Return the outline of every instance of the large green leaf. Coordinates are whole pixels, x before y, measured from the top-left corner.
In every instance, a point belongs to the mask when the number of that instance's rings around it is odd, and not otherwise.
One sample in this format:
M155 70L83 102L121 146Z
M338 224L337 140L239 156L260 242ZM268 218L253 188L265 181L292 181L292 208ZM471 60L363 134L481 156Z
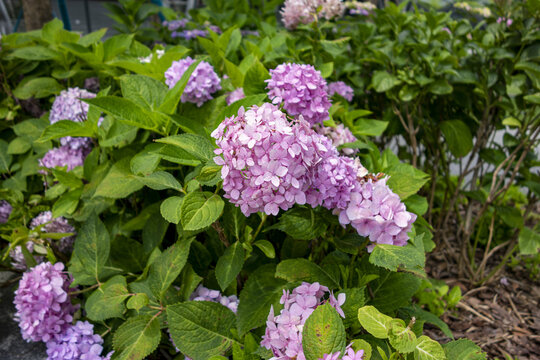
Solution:
M236 342L231 334L231 330L235 328L235 315L231 310L221 304L203 301L192 301L173 305L167 306L167 319L169 326L169 332L175 344L182 353L194 360L206 360L215 355L225 355L228 349Z
M190 248L193 238L183 238L163 252L152 264L149 271L149 281L152 292L158 299L162 298L166 291L178 276L186 263Z
M276 270L276 277L284 279L290 282L301 281L314 282L318 282L332 289L339 288L339 281L336 279L322 267L306 259L299 259L291 259L285 260L279 263Z
M223 292L241 271L244 263L244 250L241 243L238 241L232 245L227 248L222 256L218 260L215 271L215 276Z
M408 164L402 163L397 163L384 170L386 174L390 175L387 184L401 199L405 199L412 195L417 193L428 180L428 175Z
M404 324L403 320L399 319L394 319L396 320L391 321L389 327L388 338L390 343L395 349L404 354L408 353L413 352L416 346L417 342L417 338L415 334L409 327Z
M184 191L181 185L171 173L164 171L158 171L143 177L137 177L138 180L145 185L154 190L158 190L173 189L179 191Z
M470 340L466 339L461 339L449 342L443 346L447 359L452 360L486 360L487 358L486 354L482 351L480 347Z
M271 264L267 264L260 267L250 275L241 292L237 315L237 323L239 335L243 336L247 331L265 324L267 318L272 306L275 312L279 314L280 299L283 294L283 290L287 283L286 281L274 277L275 271L275 265Z
M322 235L326 229L327 224L311 207L296 207L287 211L280 216L278 223L266 229L265 231L276 229L283 231L295 239L304 240L310 240Z
M120 160L113 165L103 180L98 186L94 196L99 196L117 199L126 197L132 193L142 188L143 184L134 176L132 174L130 170L130 159L126 157Z
M110 237L106 228L96 214L88 218L79 231L76 239L73 253L73 257L78 261L71 264L75 265L69 268L74 277L74 284L81 284L86 285L98 282L99 277L108 259L110 250Z
M62 120L48 126L43 132L39 140L40 142L44 142L49 140L56 139L67 136L77 136L90 137L94 136L94 132L93 125L88 122L76 122L69 120Z
M371 84L375 90L375 91L379 92L383 92L387 91L391 89L395 86L400 84L402 82L394 76L385 71L375 71L373 75Z
M88 318L95 321L100 321L115 317L121 317L125 309L124 300L129 297L126 280L123 276L117 275L110 279L93 292L86 301L85 308Z
M113 339L113 345L116 355L115 359L126 360L141 360L152 353L158 347L161 337L160 325L158 319L149 315L139 315L130 318L115 331Z
M182 224L184 230L197 230L205 228L215 222L220 216L224 206L224 203L222 199L219 195L208 192L200 192L196 191L190 193L185 196L181 206L181 214L180 216Z
M390 316L385 315L378 311L375 307L371 306L364 306L358 310L358 319L363 328L369 333L375 337L380 339L384 339L388 338L388 334L390 330L390 323L392 319Z
M524 227L519 234L519 250L521 254L526 255L533 255L537 254L540 248L540 234L533 229L527 228L529 227Z
M185 151L194 157L202 161L207 162L212 160L214 156L214 147L208 139L196 134L181 134L179 135L174 135L169 137L158 139L155 141L162 143L168 144L179 148Z
M168 198L163 201L160 207L160 211L163 218L169 222L176 224L180 223L181 206L183 201L183 197L177 196L173 196Z
M50 96L50 95L59 93L63 88L55 79L47 77L40 77L36 78L33 78L28 81L22 81L13 91L13 95L18 98L23 100L33 98L42 98Z
M8 147L8 143L4 140L0 138L0 173L3 173L8 172L12 159L12 157L7 151Z
M119 79L123 97L134 102L147 110L156 111L161 105L168 90L166 86L161 82L148 76L140 75L124 75Z
M323 358L325 354L331 354L339 351L342 354L344 354L346 342L346 338L345 329L340 317L336 310L328 303L317 307L313 313L309 316L304 325L302 335L302 344L306 360L317 360Z
M446 356L444 351L441 345L436 341L424 335L417 339L417 344L414 350L414 355L415 359L420 360L446 360Z
M377 244L370 255L369 260L372 264L383 267L392 271L397 271L401 269L413 272L419 274L425 274L423 269L425 265L425 254L423 250L423 246L419 248L410 243L405 246L400 246L384 244ZM423 245L423 241L421 237L417 238L418 242Z
M452 154L457 157L462 157L468 154L472 150L473 146L473 142L472 135L468 127L465 123L460 120L448 120L440 123L440 127L446 141L449 149Z
M368 303L374 306L381 311L388 313L404 306L408 306L414 293L418 290L421 280L417 276L407 273L383 272L381 276L370 283L372 289L373 297Z

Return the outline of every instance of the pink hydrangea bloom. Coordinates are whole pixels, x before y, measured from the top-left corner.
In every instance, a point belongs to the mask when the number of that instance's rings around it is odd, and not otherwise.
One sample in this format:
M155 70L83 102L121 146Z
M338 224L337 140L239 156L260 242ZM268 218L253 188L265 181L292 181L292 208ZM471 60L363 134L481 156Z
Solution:
M346 84L342 81L338 81L336 82L332 82L328 84L328 90L329 96L334 96L332 95L337 94L341 96L350 102L353 99L354 95L354 90L350 86Z
M412 224L416 219L416 215L407 211L405 206L397 195L390 189L386 183L388 178L384 178L376 181L369 179L361 182L360 189L355 191L350 194L350 201L345 209L335 211L339 216L339 220L342 225L351 224L357 231L359 235L369 237L370 241L374 243L367 248L370 252L376 244L390 244L404 246L408 239L407 233L411 230Z
M304 282L290 293L284 290L283 295L279 302L285 306L276 317L272 306L267 321L267 327L265 333L262 338L261 345L272 351L275 359L282 359L287 360L291 359L301 360L305 360L302 344L302 333L305 322L308 318L318 306L326 302L323 298L329 291L328 287L323 286L316 282L311 284ZM343 318L344 316L340 306L345 302L345 294L340 294L337 300L331 292L328 301L338 312Z
M235 102L246 97L245 96L243 89L244 88L238 88L231 92L230 92L226 99L227 105L230 105Z
M280 209L287 210L295 204L306 204L306 190L309 185L309 170L322 159L321 155L332 149L326 138L314 132L307 123L301 119L293 123L289 123L284 113L274 105L266 103L260 107L254 106L245 111L243 107L239 109L238 115L225 119L212 134L216 141L218 148L215 152L218 156L214 158L215 163L223 166L221 174L226 198L239 207L246 216L262 210L267 214L276 215Z
M181 100L183 103L188 102L194 103L200 107L207 101L213 99L212 94L221 89L220 79L210 64L205 61L201 61L192 74L186 86L183 94ZM174 61L169 69L165 73L165 81L169 88L173 88L191 64L192 64L196 61L190 57L178 61Z
M283 103L283 107L290 115L295 117L301 115L311 124L321 123L329 117L329 110L331 104L328 98L326 81L316 69L311 65L302 65L291 63L286 63L280 65L274 69L270 70L271 78L267 80L268 95L275 105Z
M200 284L190 297L190 300L197 301L207 301L219 303L228 308L236 314L239 302L238 297L234 295L228 296L223 295L217 290L209 289L201 285Z
M312 22L317 18L324 18L328 20L342 16L345 8L341 0L286 0L281 13L285 27L291 30L295 29L299 24L308 24ZM321 11L318 13L318 8Z
M1 200L0 203L0 224L6 223L8 220L12 211L12 207L10 203L4 200Z
M333 144L336 148L342 145L347 143L351 143L357 141L356 137L352 133L349 129L342 124L338 124L338 125L334 127L318 126L314 127L318 133L326 136L330 138ZM339 151L346 155L353 155L357 153L358 149L347 148L343 148Z
M52 339L60 339L73 320L72 316L76 309L71 303L69 293L69 286L71 282L67 275L62 272L65 266L61 263L52 264L47 262L38 265L24 274L15 293L14 303L16 308L15 319L19 324L23 338L28 341L42 341L46 342Z
M41 230L42 232L51 233L76 233L75 228L69 224L68 220L62 217L53 218L51 211L46 211L41 213L33 219L30 224L30 228L33 229L41 225L42 225ZM67 255L68 255L72 252L75 239L76 235L70 235L62 238L58 241L53 244L60 251Z
M64 360L68 359L93 360L106 360L110 359L112 352L105 356L101 356L103 348L103 339L93 331L93 325L86 321L78 321L75 325L68 327L65 332L58 337L47 342L47 350L48 360Z

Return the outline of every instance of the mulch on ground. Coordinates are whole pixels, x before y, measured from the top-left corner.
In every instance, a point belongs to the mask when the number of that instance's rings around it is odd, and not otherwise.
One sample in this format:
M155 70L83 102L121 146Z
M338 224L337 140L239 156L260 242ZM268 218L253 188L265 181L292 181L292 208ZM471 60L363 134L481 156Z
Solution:
M442 316L442 320L450 327L456 339L467 338L479 345L488 355L489 359L499 359L540 360L540 282L529 279L529 275L526 271L506 269L501 276L492 280L489 284L476 288L466 279L458 279L457 274L457 265L446 262L448 258L442 253L434 253L429 256L426 270L429 276L436 279L443 280L450 286L459 285L462 291L463 298L455 309L448 311ZM426 325L426 332L433 338L442 342L451 341L437 328Z

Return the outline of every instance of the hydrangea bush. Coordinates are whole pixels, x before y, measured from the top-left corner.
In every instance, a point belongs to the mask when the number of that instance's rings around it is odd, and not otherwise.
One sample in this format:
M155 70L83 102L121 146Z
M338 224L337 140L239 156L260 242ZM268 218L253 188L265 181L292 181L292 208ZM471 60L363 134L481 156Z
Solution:
M102 31L83 36L63 30L59 20L47 24L40 33L7 35L1 39L1 74L10 91L0 97L0 114L8 124L0 130L0 160L0 233L2 237L2 264L23 273L15 295L16 319L25 340L45 342L49 359L276 359L318 360L421 359L458 359L468 353L485 360L478 347L465 339L442 345L422 333L425 322L437 326L450 338L452 334L442 321L412 301L424 278L425 254L434 247L425 196L434 185L400 148L396 155L387 137L410 125L406 116L393 126L389 118L403 116L398 107L379 108L385 92L399 86L401 90L388 96L405 102L416 90L405 71L394 78L389 70L376 69L355 52L356 35L388 31L370 28L380 11L353 3L287 0L280 10L285 28L275 23L276 4L259 5L259 13L232 2L211 2L207 8L193 11L188 21L169 13L152 34L164 43L151 44L138 23L143 12L160 10L127 2L116 9L132 16L119 19L124 33L102 41ZM445 85L418 77L437 94ZM30 115L29 102L44 112L40 119ZM37 59L24 53L35 49L48 49ZM248 16L256 17L258 29L246 28ZM514 27L494 18L490 26ZM346 14L345 5L367 15ZM457 29L449 24L450 37Z

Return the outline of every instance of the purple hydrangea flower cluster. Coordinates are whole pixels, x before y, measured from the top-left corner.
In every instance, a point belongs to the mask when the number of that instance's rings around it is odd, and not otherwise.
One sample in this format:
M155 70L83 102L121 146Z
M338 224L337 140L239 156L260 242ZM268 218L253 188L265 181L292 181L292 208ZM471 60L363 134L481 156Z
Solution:
M1 200L0 203L0 224L6 223L8 220L10 216L12 211L12 207L10 203L4 200Z
M21 245L17 245L14 249L10 251L10 256L12 260L11 264L13 268L23 271L27 269L27 265L22 250ZM34 249L34 243L31 241L27 241L25 245L30 254L32 254ZM41 264L45 259L41 256L34 255L34 258L37 264Z
M91 149L88 147L83 147L76 149L74 149L68 145L64 145L57 148L53 148L46 153L43 158L39 160L39 165L43 167L48 169L52 169L58 167L67 167L67 171L71 171L78 166L82 166L87 155L90 153ZM78 138L73 138L74 141ZM46 173L43 170L42 173ZM75 145L77 142L74 142Z
M323 286L316 282L311 284L304 282L290 293L284 290L283 295L279 302L285 306L276 317L272 306L267 321L267 327L265 333L262 338L261 345L272 351L275 358L284 359L288 359L305 360L302 344L302 331L306 320L318 306L326 302L323 298L329 291L328 287ZM343 318L345 316L341 307L345 301L345 294L339 294L337 300L331 292L328 301Z
M205 37L208 35L208 31L199 29L193 29L191 30L185 30L178 32L176 31L172 32L171 37L176 38L180 37L185 39L186 40L190 40L194 39L198 37Z
M48 360L63 360L67 359L94 360L109 360L112 354L112 352L105 356L101 356L103 349L103 339L93 331L93 325L86 321L79 321L74 325L69 327L59 336L54 339L47 342L47 350Z
M336 82L332 82L328 84L328 92L329 96L334 96L332 95L337 94L341 96L350 102L353 99L354 95L354 90L348 85L342 81L338 81Z
M312 22L317 18L324 18L328 20L342 16L345 8L341 0L286 0L281 13L285 27L291 30L295 29L299 24L308 24Z
M49 262L38 265L24 274L15 293L14 303L16 307L15 319L19 324L23 338L28 341L48 341L61 338L62 334L71 326L72 316L76 309L70 302L69 287L71 280L62 271L64 267L63 263L52 264Z
M368 245L368 251L372 250L376 244L390 244L402 246L406 245L408 238L407 233L411 230L412 224L417 218L415 214L408 212L397 194L393 193L386 183L388 178L376 180L370 178L363 180L359 189L350 194L350 201L346 208L335 211L339 214L339 220L342 225L351 224L357 231L359 235L368 237L374 244Z
M241 30L241 35L244 36L252 36L259 37L260 35L258 31L256 30Z
M181 98L181 102L189 102L197 104L199 107L203 105L203 103L213 98L211 94L221 89L220 80L213 67L206 61L201 61L197 67L193 72L186 86L183 94ZM178 61L174 61L169 69L165 72L166 84L172 89L180 79L184 73L195 60L190 57Z
M363 360L364 350L359 350L356 352L352 348L352 344L349 344L346 349L345 353L341 359L344 360ZM338 352L331 354L325 354L321 360L336 360L340 359L340 353L338 350Z
M244 88L238 88L229 93L226 99L227 105L230 105L235 102L246 97L245 96L243 89Z
M350 14L352 15L356 15L369 16L377 7L373 4L369 2L364 2L354 1L352 2L347 5L351 8L350 10Z
M274 104L278 104L283 103L283 108L292 116L302 115L306 121L312 124L321 123L329 117L329 109L331 104L328 98L326 82L319 72L311 65L302 65L291 63L286 63L280 65L274 69L270 70L271 78L267 80L268 95Z
M63 90L55 99L50 112L49 119L50 123L53 124L61 120L69 120L79 122L86 120L86 116L88 111L89 105L79 99L84 99L95 98L96 94L87 91L76 87L77 88L68 88L67 90Z
M31 230L41 225L45 225L41 229L42 232L51 233L76 233L75 228L69 224L68 220L62 217L53 218L51 211L46 211L41 213L33 219L30 223ZM61 238L57 243L53 244L58 250L67 255L68 255L72 252L75 239L76 235L72 235Z
M293 124L289 123L284 113L274 105L265 102L261 107L255 106L245 111L243 107L239 109L238 116L233 116L224 120L212 134L219 148L214 151L218 156L214 158L215 163L223 166L221 172L225 197L238 206L246 216L262 210L267 214L277 215L279 209L286 210L296 204L306 204L306 190L309 185L309 170L321 160L321 154L330 150L331 145L328 140L311 129L308 123L300 119Z
M165 21L161 24L166 27L167 27L169 31L175 31L181 28L185 28L189 21L187 18L183 18L181 19L173 20L169 21Z
M339 124L334 127L318 126L314 127L319 134L324 135L331 139L332 143L336 148L342 145L347 143L351 143L357 141L356 137L352 133L349 129L342 124ZM359 149L343 148L339 151L346 155L353 155L357 153Z
M239 302L238 297L234 295L228 296L223 295L217 290L208 289L200 284L197 289L194 291L190 297L190 300L195 301L207 301L219 303L228 308L236 314Z
M512 25L513 21L511 18L508 18L508 19L504 17L498 17L496 21L499 24L506 24L507 27L510 27Z

